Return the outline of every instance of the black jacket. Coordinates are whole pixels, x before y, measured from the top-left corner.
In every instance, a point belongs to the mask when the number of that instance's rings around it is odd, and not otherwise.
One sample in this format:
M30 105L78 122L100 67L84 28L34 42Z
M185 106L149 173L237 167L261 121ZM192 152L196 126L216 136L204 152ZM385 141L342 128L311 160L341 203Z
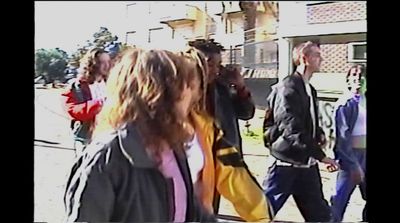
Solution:
M171 179L166 179L146 153L134 124L129 124L121 130L105 135L94 140L86 149L84 154L74 166L68 181L64 199L67 213L67 222L79 221L100 222L168 222L173 220L174 206L173 183ZM175 154L185 182L187 191L187 208L186 221L215 221L214 217L204 212L194 195L189 171L186 158Z
M225 84L216 80L214 90L214 101L215 117L220 127L224 133L224 138L227 140L238 149L239 153L243 156L242 149L242 142L238 120L239 119L244 120L248 120L254 117L255 110L255 106L253 101L251 97L245 98L246 99L240 98L232 87L229 87Z
M312 137L312 120L310 112L310 101L305 88L305 84L301 75L297 73L288 76L280 83L276 87L271 93L272 94L269 98L272 107L274 127L272 129L273 133L269 133L271 144L270 149L271 155L283 161L295 164L306 164L311 156L321 161L326 155L318 145L318 140L323 133L322 128L319 127L317 94L315 89L310 85L312 94L314 101L314 108L316 120L316 138ZM265 129L265 122L264 123L264 131Z

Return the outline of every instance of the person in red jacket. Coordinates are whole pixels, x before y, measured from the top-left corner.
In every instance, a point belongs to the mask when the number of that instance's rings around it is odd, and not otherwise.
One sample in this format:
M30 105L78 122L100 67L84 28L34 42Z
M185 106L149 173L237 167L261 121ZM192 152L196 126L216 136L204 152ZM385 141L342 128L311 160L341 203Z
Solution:
M66 91L62 95L65 108L71 119L71 126L74 136L74 148L78 157L85 147L90 141L95 121L95 117L100 112L106 97L105 92L105 82L110 69L110 57L107 52L101 49L96 48L87 52L80 62L79 74L75 81L73 81Z

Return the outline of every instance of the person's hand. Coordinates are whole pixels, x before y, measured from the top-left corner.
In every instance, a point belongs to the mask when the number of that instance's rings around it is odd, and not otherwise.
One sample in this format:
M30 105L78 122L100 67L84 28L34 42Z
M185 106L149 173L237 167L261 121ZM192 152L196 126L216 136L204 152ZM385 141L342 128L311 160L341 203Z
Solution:
M240 73L240 68L236 66L230 65L223 67L223 69L220 69L221 77L227 81L230 85L234 85L238 88L242 88L245 84L244 80L241 74Z
M350 175L352 180L354 183L354 184L358 184L362 182L363 181L365 176L364 172L360 166L356 166L358 167L350 171Z
M231 76L232 74L231 79L231 84L234 84L235 85L239 88L243 87L245 84L243 76L240 74L240 70L238 68L234 68L230 74Z
M321 134L319 139L318 140L318 146L322 147L321 148L325 146L327 142L325 134Z
M101 110L104 104L104 101L106 100L100 99L95 99L96 101L99 105L96 110L95 113L98 114Z
M326 157L321 160L322 164L323 163L328 165L326 167L329 172L333 172L337 171L340 167L340 165L334 160L328 157Z

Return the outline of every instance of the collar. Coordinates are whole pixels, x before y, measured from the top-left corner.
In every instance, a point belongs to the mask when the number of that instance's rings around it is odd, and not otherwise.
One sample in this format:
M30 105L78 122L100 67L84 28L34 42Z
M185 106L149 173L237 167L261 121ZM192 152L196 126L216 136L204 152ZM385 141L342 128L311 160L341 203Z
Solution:
M123 154L129 161L133 166L143 168L156 168L156 164L154 160L150 158L146 151L145 146L141 138L135 123L129 123L124 126L121 129L117 130L119 146Z

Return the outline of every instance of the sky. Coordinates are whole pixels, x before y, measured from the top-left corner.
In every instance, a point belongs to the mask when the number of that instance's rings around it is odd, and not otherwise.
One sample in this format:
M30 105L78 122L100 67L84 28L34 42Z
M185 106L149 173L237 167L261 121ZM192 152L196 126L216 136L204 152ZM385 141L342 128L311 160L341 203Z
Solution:
M124 42L124 25L126 22L126 1L113 2L101 1L86 2L82 1L71 2L59 1L61 2L41 1L35 1L35 49L45 48L49 49L58 47L70 54L78 48L77 44L84 45L87 40L93 40L93 34L99 30L101 26L107 27L112 34L118 36L118 40Z

